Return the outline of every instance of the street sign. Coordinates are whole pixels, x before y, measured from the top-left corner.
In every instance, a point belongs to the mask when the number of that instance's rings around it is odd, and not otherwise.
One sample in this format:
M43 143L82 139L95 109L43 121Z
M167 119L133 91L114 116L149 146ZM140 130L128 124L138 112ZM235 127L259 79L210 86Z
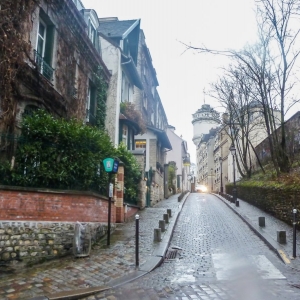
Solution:
M111 158L107 158L103 160L104 167L106 172L109 173L117 173L118 171L119 161L117 159Z

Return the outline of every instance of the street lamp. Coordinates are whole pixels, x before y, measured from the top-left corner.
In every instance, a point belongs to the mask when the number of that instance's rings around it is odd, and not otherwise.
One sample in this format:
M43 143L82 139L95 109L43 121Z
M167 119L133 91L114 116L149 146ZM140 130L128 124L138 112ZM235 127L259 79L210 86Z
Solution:
M213 192L213 168L211 168L211 192Z
M229 150L230 150L231 153L233 158L233 180L234 184L233 191L233 201L237 206L237 191L236 186L235 169L235 163L236 147L235 149L234 144L232 144Z
M220 167L220 177L221 175L220 180L220 193L223 194L223 187L222 172L222 161L223 161L221 156L219 157Z

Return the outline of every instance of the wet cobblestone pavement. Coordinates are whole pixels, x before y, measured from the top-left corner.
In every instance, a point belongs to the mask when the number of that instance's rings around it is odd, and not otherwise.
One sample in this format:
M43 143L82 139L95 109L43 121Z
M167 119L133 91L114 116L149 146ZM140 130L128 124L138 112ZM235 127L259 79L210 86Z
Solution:
M161 266L152 272L126 285L85 298L90 300L99 299L152 299L204 299L253 300L267 300L280 299L293 300L300 299L300 290L293 285L300 281L299 272L285 265L274 252L270 250L268 246L256 236L242 220L219 199L212 195L204 194L191 194L186 201L177 223L171 243L173 249L179 249L175 259L166 260ZM251 206L245 209L249 217L251 214ZM253 219L255 214L261 215L257 210L253 209Z
M118 225L118 226L111 238L111 246L107 249L96 247L91 251L91 255L86 258L79 258L67 257L55 260L27 269L21 270L11 274L2 267L0 270L0 300L13 299L20 299L24 300L41 295L47 295L65 291L70 291L75 289L105 285L109 281L135 271L135 221ZM142 265L152 253L156 246L153 242L153 229L158 227L158 221L162 220L167 208L171 208L173 212L178 211L181 206L178 202L178 195L174 195L168 199L162 201L152 208L147 208L140 212L140 264Z
M234 211L246 216L252 223L257 223L258 216L266 216L266 232L271 235L278 230L287 230L287 244L282 246L286 253L291 253L291 227L279 221L242 201L239 208L230 203L213 195L205 194L192 194L186 199L177 223L171 242L171 253L175 252L175 258L166 259L161 266L150 273L124 285L80 299L138 300L151 299L217 299L240 300L270 300L274 299L293 300L300 299L300 277L297 268L299 261L298 257L289 265L285 265L274 252L269 249ZM135 272L135 221L119 225L111 239L111 246L107 249L95 247L88 258L77 259L67 257L10 274L0 269L0 300L27 299L41 295L52 295L59 292L105 285L112 280ZM183 203L177 203L178 194L158 203L155 207L146 209L140 212L140 267L150 258L157 244L153 243L153 229L158 227L158 222L169 207L174 212L180 212Z

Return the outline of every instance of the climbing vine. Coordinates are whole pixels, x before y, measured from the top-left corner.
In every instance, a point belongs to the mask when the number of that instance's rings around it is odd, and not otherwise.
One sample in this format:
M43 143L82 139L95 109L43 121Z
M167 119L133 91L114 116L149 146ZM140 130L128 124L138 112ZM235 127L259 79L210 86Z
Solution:
M18 72L23 69L26 64L25 58L31 60L29 54L31 47L28 41L28 37L30 30L30 23L28 18L34 10L39 2L38 0L1 0L0 11L0 95L0 103L1 107L0 114L0 131L4 131L13 132L13 126L17 111L16 110L16 103L15 94L18 90L17 79Z
M147 129L146 125L144 121L140 112L135 109L135 105L133 103L129 102L122 102L120 105L120 112L123 114L129 119L137 123L140 128L140 133L145 133Z
M106 110L106 106L107 92L108 86L104 79L101 71L102 71L101 67L99 65L97 72L95 72L95 76L96 94L96 103L97 107L96 112L96 124L99 129L104 129L105 127Z
M22 101L43 108L55 115L69 119L74 118L81 120L86 116L86 106L89 75L97 74L91 78L97 90L97 127L103 129L105 116L105 104L108 75L104 75L101 68L97 68L99 61L95 62L96 55L82 25L71 16L76 13L81 14L76 10L71 13L70 2L66 1L43 0L57 25L56 46L53 53L56 63L54 76L55 85L42 75L34 58L31 40L32 27L37 25L38 10L41 0L0 0L0 7L0 127L1 140L4 136L16 134L16 126L17 114L20 113L18 103ZM0 150L5 151L7 147L14 148L7 140L0 142Z

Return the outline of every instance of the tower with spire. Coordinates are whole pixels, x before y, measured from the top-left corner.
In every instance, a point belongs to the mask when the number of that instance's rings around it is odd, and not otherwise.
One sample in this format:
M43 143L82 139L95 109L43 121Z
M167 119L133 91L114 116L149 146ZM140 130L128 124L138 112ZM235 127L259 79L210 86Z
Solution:
M204 103L201 108L196 111L192 116L193 118L192 122L193 126L193 141L196 146L198 145L203 135L204 134L208 134L211 128L213 128L219 125L220 123L220 114L213 108L208 104L205 104L205 90L203 91L204 95Z

